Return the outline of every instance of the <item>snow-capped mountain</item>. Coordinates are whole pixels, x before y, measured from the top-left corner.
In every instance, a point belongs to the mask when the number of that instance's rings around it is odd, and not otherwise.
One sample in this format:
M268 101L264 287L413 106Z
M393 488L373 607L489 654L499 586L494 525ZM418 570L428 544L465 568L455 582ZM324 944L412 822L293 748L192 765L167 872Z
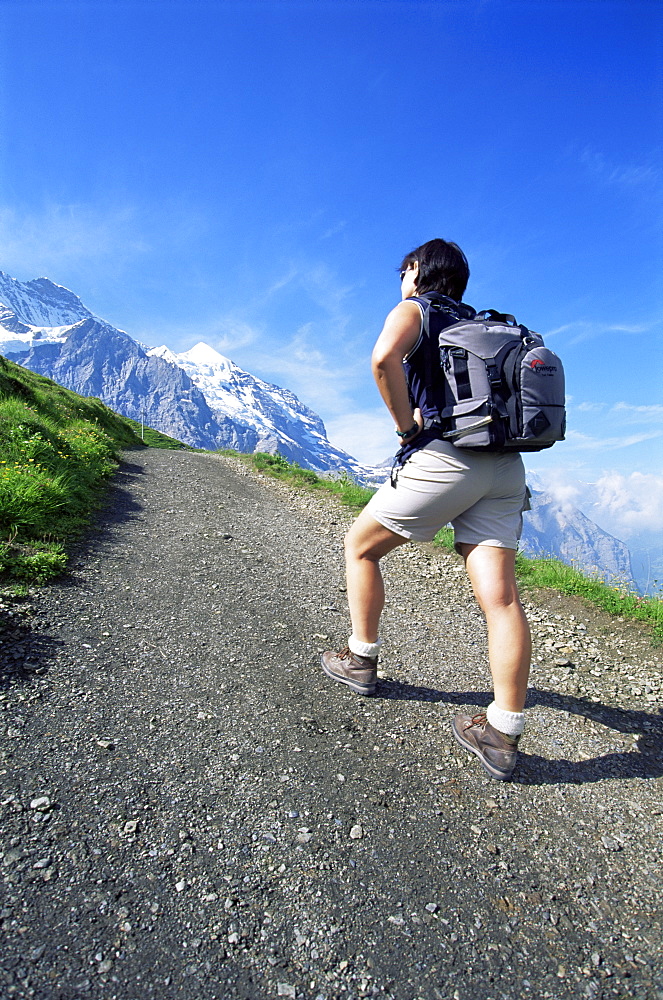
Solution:
M351 471L366 482L373 472L328 441L322 420L287 390L266 383L244 371L203 343L182 355L174 355L165 347L150 351L127 334L92 314L72 292L43 277L23 284L0 271L0 351L9 358L81 394L95 396L120 413L146 423L195 447L215 449L228 447L247 452L259 451L276 452L314 471Z
M329 443L322 420L290 391L262 380L243 370L208 345L201 342L187 352L175 354L164 346L150 350L148 354L180 367L200 390L213 411L252 429L255 435L254 451L278 452L290 460L319 471L345 467L364 480L370 472L349 455Z
M45 334L46 330L59 329L70 326L84 319L93 318L93 314L84 306L79 297L65 287L57 285L47 278L39 278L23 283L0 271L0 303L23 322L19 325L27 324L28 329Z

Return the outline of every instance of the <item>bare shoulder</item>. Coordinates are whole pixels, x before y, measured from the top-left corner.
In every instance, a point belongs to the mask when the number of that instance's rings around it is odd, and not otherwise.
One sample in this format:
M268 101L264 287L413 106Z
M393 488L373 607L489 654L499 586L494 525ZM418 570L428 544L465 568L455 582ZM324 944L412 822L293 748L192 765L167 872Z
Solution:
M388 315L385 322L385 326L405 328L411 329L416 327L418 330L421 320L421 311L416 302L406 299L397 304Z
M393 355L403 359L412 348L419 337L421 325L421 312L415 302L404 300L391 310L386 319L381 333L375 346L373 354L374 359Z

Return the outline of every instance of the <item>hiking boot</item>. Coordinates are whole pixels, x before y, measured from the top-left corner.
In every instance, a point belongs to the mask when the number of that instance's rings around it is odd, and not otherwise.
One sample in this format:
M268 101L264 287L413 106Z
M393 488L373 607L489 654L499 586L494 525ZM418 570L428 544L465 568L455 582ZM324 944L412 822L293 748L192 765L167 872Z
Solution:
M485 713L473 716L465 715L457 715L452 723L452 731L458 743L465 749L475 754L489 775L499 780L509 780L514 770L516 762L519 737L512 737L498 731L488 722Z
M354 654L348 646L338 652L328 651L323 653L321 659L323 671L331 678L350 687L354 691L359 694L368 696L374 694L377 681L377 658L365 657Z

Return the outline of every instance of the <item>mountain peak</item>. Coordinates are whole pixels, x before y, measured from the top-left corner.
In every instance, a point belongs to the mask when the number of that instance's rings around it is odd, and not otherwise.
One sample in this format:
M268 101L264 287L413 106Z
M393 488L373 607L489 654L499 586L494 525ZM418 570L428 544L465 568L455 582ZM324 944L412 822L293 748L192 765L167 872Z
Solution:
M235 367L232 361L221 354L209 345L203 342L200 342L193 347L179 356L196 365L205 365L219 368L228 369Z
M165 345L154 348L146 348L146 354L149 356L153 356L158 357L165 361L179 366L176 355Z

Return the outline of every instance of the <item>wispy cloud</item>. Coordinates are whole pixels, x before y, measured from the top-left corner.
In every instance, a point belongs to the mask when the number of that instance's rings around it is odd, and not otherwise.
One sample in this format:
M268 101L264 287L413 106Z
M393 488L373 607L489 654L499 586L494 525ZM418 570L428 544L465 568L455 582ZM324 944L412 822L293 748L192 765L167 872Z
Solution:
M625 187L650 187L658 185L663 179L663 172L658 165L647 164L617 163L611 162L599 151L587 146L582 151L580 155L580 162L591 175L605 185L617 185Z
M310 259L305 264L297 260L285 261L266 276L263 288L232 310L194 322L160 324L154 329L131 330L143 343L164 344L178 353L203 340L241 367L267 381L287 388L318 413L326 423L355 408L357 388L369 369L368 348L352 320L352 301L353 285L340 279L336 271L322 260ZM294 329L287 329L288 316L294 314L312 317ZM346 440L342 446L351 451Z
M563 508L578 507L591 519L616 537L626 541L632 538L653 533L662 538L663 512L663 474L634 472L626 474L611 470L604 471L594 482L588 482L579 477L576 469L559 467L541 471L535 476L528 476L536 489L543 489Z
M607 404L603 403L589 402L582 402L575 405L575 409L580 412L587 413L599 413L604 412L607 408ZM567 407L570 401L567 398Z
M120 281L127 277L126 286L130 295L136 286L135 269L143 267L143 281L154 286L164 266L171 267L178 254L184 254L188 266L199 251L210 227L209 216L182 196L153 208L128 202L64 203L49 202L38 209L27 209L0 203L0 266L22 279L45 275L57 281L64 271L69 273L69 280L79 283L75 289L79 295L85 286L94 286L105 280ZM164 238L164 218L167 218L167 236Z
M619 402L612 406L610 412L617 415L622 420L627 420L630 422L639 422L661 424L663 425L663 405L659 404L641 405L636 405L623 402Z
M610 451L627 448L651 440L663 437L663 429L650 432L642 432L638 434L593 436L573 430L567 432L567 443L577 449Z
M310 266L306 273L306 286L311 297L318 306L326 310L336 323L342 318L345 324L349 319L346 303L355 286L351 283L341 281L335 272L326 264L320 262Z
M5 264L15 271L23 271L32 277L55 273L60 269L75 264L125 261L148 253L151 249L138 218L138 212L131 206L118 206L103 211L86 204L52 204L37 212L22 212L11 206L0 206L0 244Z
M347 226L347 220L342 220L328 229L319 237L321 241L329 239L338 234L342 232Z
M160 323L154 327L148 326L132 330L131 335L140 342L152 346L159 346L164 344L175 353L180 353L189 349L202 340L235 362L238 351L259 343L264 336L264 331L241 320L228 316L224 316L197 323L166 324Z
M292 264L284 275L274 280L267 288L265 292L265 296L268 300L282 289L293 283L300 275L300 270Z
M636 478L637 476L663 475L663 406L656 403L632 403L624 400L613 403L599 403L589 400L581 400L568 406L569 427L566 441L551 451L524 456L529 475L543 479L547 488L553 488L560 501L576 503L603 527L615 534L614 525L606 523L607 515L601 521L584 506L587 497L593 494L594 488L586 484L596 482L609 475L623 477L633 484L655 481Z
M256 353L255 368L263 377L289 388L320 413L325 419L348 410L352 405L353 382L362 374L363 364L367 364L366 359L349 361L340 341L336 352L318 347L319 334L317 324L309 323L300 327L292 337L282 344L276 344L271 339L268 352Z
M568 467L560 468L553 467L533 475L529 472L527 477L528 483L534 490L543 490L553 498L563 509L578 506L582 495L582 487L579 481L569 473Z
M616 425L630 424L659 425L663 426L663 404L633 404L621 401L611 404L589 401L584 401L572 404L567 398L567 407L577 412L592 415L602 415L608 419L613 419Z
M614 472L608 472L599 478L595 485L596 493L595 510L601 516L608 516L620 525L624 536L649 530L661 532L663 521L663 475L637 472L625 475Z
M384 406L373 410L357 411L346 413L328 421L326 427L330 441L337 446L349 452L365 464L373 464L377 461L383 461L395 454L398 444L393 429L393 424Z
M214 323L208 337L200 337L221 353L226 355L231 356L239 350L244 349L259 342L261 336L261 332L247 323L238 320L222 319Z
M561 335L566 335L564 338L567 344L573 345L602 336L614 334L620 334L632 336L640 336L650 334L660 329L663 319L660 315L648 321L639 324L629 323L607 323L598 321L580 319L572 323L562 325L544 332L543 336L548 340Z
M310 259L305 262L291 262L283 273L269 283L265 295L251 303L251 320L264 331L238 362L268 380L286 386L321 414L326 421L354 407L353 391L368 369L367 344L357 342L359 332L354 328L352 302L353 284L341 279L335 270L322 260ZM282 319L274 321L290 310L293 295L297 302L297 313L310 315L310 321L301 324L293 331L284 331Z

